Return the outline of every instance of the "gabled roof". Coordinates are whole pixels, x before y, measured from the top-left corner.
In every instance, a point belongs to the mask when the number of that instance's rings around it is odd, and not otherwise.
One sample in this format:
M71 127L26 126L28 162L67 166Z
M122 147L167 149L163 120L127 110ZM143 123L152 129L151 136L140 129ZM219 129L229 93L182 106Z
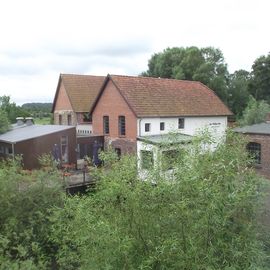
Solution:
M232 113L213 91L203 84L196 81L192 81L169 79L146 77L125 76L113 75L108 75L96 101L92 108L91 112L93 111L109 80L111 80L131 109L137 117L157 117L190 116L225 116L232 115Z
M241 127L236 128L232 129L236 132L241 133L253 134L257 134L270 135L270 123L266 123L268 122L264 123L256 124L253 125Z
M105 76L82 75L68 74L60 74L57 88L53 103L52 112L54 111L61 83L63 83L71 104L74 111L77 112L88 112L90 111L97 96L104 82Z
M75 129L75 127L73 126L57 125L32 125L28 126L24 125L23 126L16 128L13 129L5 133L0 135L0 142L12 143L16 143L22 141L50 134L57 132L66 130L71 129Z

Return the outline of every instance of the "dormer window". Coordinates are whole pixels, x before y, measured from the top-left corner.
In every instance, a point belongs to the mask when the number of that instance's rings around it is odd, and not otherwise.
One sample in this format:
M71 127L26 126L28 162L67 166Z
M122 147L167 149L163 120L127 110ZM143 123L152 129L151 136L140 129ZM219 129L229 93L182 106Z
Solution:
M186 119L182 118L178 118L178 129L184 129L185 125L185 121L184 120Z

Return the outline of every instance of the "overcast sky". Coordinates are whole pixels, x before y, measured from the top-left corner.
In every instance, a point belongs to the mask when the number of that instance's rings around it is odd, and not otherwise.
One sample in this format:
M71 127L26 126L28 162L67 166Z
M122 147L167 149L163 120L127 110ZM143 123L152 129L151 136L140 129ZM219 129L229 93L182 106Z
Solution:
M159 52L168 47L194 46L201 47L212 46L220 49L223 53L230 72L240 69L250 70L255 59L262 55L267 55L270 50L270 36L269 32L270 22L270 0L264 0L171 0L143 0L70 0L0 0L0 95L10 95L12 101L20 105L26 102L52 102L60 73L90 74L97 75L115 74L136 75L146 70L148 61L152 54Z

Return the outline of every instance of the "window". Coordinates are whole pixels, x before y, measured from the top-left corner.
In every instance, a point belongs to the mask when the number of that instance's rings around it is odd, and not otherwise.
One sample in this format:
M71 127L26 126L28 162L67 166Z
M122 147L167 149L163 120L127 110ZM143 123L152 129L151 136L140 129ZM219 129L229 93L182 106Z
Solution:
M103 116L103 130L104 134L109 134L109 116Z
M161 131L165 130L165 123L164 122L160 122L160 129Z
M83 113L83 122L92 122L92 115L91 117L90 113Z
M61 139L61 159L63 163L68 163L68 137L66 136L62 136Z
M180 154L179 150L175 150L177 149L173 150L167 150L162 152L162 169L165 170L169 170L176 166L176 165L179 160L179 154Z
M59 115L59 125L62 125L62 115Z
M119 116L118 124L119 130L119 136L125 136L126 134L126 127L125 120L125 116Z
M247 144L247 147L246 147L248 151L250 156L254 161L257 164L261 164L261 144L253 142L251 142Z
M68 113L67 118L68 125L71 125L71 121L72 119L70 113L69 115Z
M184 125L185 123L184 118L178 118L178 129L184 129Z
M149 123L145 123L145 132L150 132L150 130L151 124Z
M151 151L142 150L140 151L141 161L141 168L144 169L151 169L153 166L153 152Z

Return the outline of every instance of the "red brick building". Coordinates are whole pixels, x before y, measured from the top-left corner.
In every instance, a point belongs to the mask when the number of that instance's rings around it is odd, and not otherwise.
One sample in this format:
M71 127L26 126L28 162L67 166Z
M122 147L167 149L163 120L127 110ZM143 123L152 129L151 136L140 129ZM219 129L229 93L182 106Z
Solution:
M159 136L176 130L183 134L194 135L198 129L206 127L221 136L227 127L227 116L232 115L230 111L216 95L211 89L199 82L145 77L108 75L90 112L92 116L93 132L96 135L105 135L105 145L111 145L119 153L128 153L137 151L137 144L138 138L145 136Z
M56 91L53 103L52 111L54 118L54 124L63 125L71 125L76 126L77 134L80 136L89 136L92 132L92 118L89 113L103 83L105 78L104 76L81 75L69 74L60 74Z
M250 153L254 159L254 166L257 172L262 175L270 179L270 122L267 122L239 128L235 128L234 131L243 135L247 141L247 149Z

